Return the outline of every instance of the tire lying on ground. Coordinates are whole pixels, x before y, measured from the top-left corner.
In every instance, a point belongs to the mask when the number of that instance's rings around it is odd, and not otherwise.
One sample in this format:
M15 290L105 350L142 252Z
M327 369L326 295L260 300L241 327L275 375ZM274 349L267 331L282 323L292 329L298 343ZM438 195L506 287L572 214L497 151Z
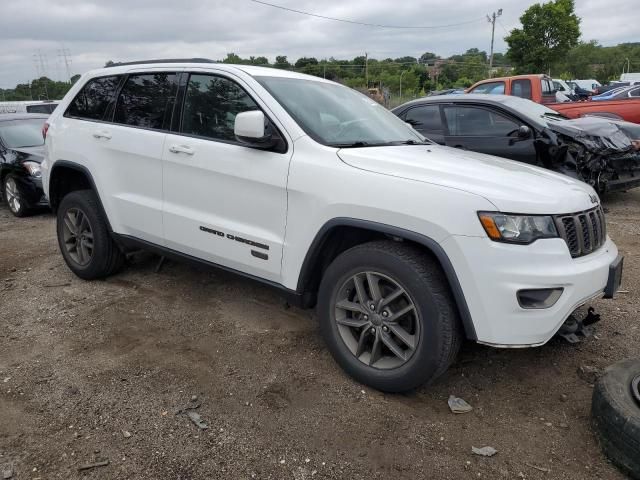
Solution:
M621 361L607 368L604 374L597 382L594 389L592 400L592 424L604 452L611 461L633 479L640 479L640 359Z

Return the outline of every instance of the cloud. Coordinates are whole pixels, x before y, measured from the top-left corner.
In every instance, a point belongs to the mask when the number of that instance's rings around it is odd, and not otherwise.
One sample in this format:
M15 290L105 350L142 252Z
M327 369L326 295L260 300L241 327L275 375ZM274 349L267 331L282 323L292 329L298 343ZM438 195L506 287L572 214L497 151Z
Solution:
M368 52L372 58L398 57L406 55L419 56L427 50L448 56L473 47L489 51L491 31L485 15L505 6L504 13L496 27L496 51L505 51L504 34L519 24L518 18L533 1L527 0L497 1L446 0L391 2L387 0L327 0L320 2L309 0L270 0L275 3L324 15L371 23L401 25L442 25L471 20L476 22L465 26L431 29L392 29L368 27L330 21L301 15L242 0L112 0L108 2L92 0L23 0L3 5L3 26L0 37L3 47L0 52L0 87L8 88L37 76L36 53L42 53L48 77L62 80L67 76L60 49L66 48L71 53L71 73L80 73L102 66L107 60L124 61L153 58L192 57L223 58L229 51L244 56L266 56L272 60L278 55L287 55L291 61L303 56L350 58ZM583 39L596 39L607 45L634 40L636 27L640 22L640 15L634 0L580 0L575 8L582 19Z

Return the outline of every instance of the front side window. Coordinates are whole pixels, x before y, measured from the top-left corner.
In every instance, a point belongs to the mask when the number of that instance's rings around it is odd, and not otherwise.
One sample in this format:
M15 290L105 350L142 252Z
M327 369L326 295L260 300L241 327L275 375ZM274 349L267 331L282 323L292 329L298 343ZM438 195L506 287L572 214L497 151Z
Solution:
M488 109L476 107L456 106L445 106L444 110L450 136L473 136L496 137L505 137L511 134L519 128L518 124L512 120L502 115Z
M31 147L43 145L44 142L42 134L42 129L45 119L40 118L37 119L6 121L0 122L0 138L3 144L8 148L12 148Z
M518 97L528 99L532 99L532 90L531 81L528 79L521 79L519 80L514 80L512 83L512 89L511 94Z
M308 135L316 141L325 145L343 148L354 147L366 147L393 144L411 144L425 142L424 138L395 115L372 99L348 87L328 82L295 78L259 76L255 79L270 93Z
M149 73L130 75L124 85L117 100L114 117L115 123L153 129L166 129L169 125L177 89L177 73Z
M443 127L440 114L440 109L438 105L430 105L428 106L421 106L412 108L405 114L405 121L410 124L419 131L427 133L443 133Z
M183 112L181 132L185 134L199 136L218 140L231 141L236 141L234 130L235 118L238 113L259 109L257 105L249 95L236 83L226 78L219 76L194 74L190 76L185 96Z
M92 79L83 87L70 104L64 116L93 120L103 120L108 107L113 100L120 80L120 76L110 76Z
M471 89L471 93L486 94L505 94L505 83L501 81L499 82L490 82L479 85L472 90Z

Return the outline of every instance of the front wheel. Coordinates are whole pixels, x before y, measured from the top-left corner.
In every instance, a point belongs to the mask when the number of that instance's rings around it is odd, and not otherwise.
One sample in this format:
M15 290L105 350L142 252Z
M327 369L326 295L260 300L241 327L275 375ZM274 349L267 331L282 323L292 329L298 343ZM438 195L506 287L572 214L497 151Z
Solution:
M110 235L106 220L102 214L96 194L90 190L82 190L73 192L65 196L61 202L57 212L57 232L59 247L67 265L78 277L89 280L105 277L117 271L123 264L124 256Z
M17 217L23 217L28 215L29 211L26 204L15 177L11 174L6 176L4 183L4 198L11 213Z
M419 248L392 241L378 241L357 246L339 255L326 270L320 286L318 306L321 332L333 356L343 369L358 381L378 389L391 392L406 391L432 381L444 372L453 361L459 349L462 337L460 322L446 279L438 263Z

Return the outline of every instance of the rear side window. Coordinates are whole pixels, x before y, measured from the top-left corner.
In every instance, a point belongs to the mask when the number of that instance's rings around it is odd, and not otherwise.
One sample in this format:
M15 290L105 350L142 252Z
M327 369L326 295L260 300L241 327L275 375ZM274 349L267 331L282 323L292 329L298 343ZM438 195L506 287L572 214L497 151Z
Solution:
M259 109L257 105L253 100L241 87L231 80L219 76L194 74L190 76L184 102L181 133L205 137L217 140L236 141L234 130L235 118L238 113Z
M177 90L177 73L150 73L130 75L127 79L117 99L114 117L114 122L138 127L154 129L168 129Z
M110 103L113 101L120 78L119 76L111 76L92 79L89 81L76 96L65 112L65 116L75 117L92 120L102 120Z
M28 105L26 108L26 112L29 113L35 113L48 114L52 113L55 109L57 105L58 104L41 104L39 105Z
M532 87L530 79L520 79L518 80L514 80L512 83L511 95L527 99L532 99Z
M504 82L500 81L501 82L490 82L479 85L470 91L473 93L484 94L505 94L505 86Z
M406 122L411 124L416 130L427 133L443 133L443 128L439 106L435 105L431 105L429 106L422 106L411 108L406 114L404 118Z

